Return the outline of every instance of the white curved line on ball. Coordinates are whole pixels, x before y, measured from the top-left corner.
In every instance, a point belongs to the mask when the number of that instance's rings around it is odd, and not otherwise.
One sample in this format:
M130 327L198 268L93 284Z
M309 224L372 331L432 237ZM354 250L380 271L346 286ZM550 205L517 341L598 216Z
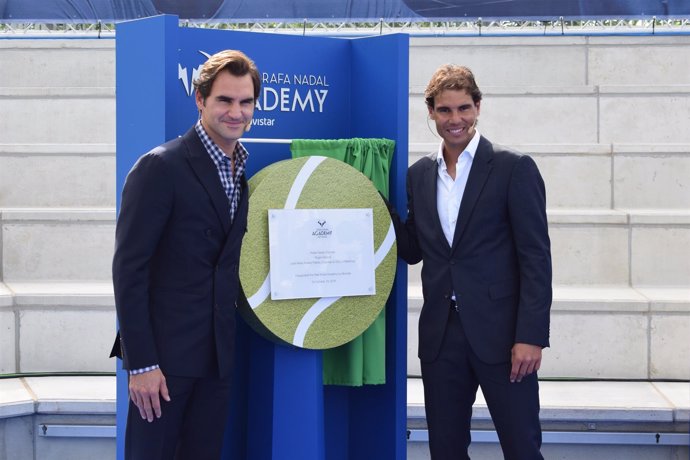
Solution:
M375 253L374 259L376 269L386 256L392 247L396 240L395 229L391 220L387 234L383 241Z
M311 156L302 167L294 181L287 198L283 209L294 209L304 187L309 178L318 165L326 159L326 157L316 156Z
M294 346L302 347L307 332L316 318L341 297L325 297L319 299L304 315L296 329L293 341ZM393 224L391 221L386 237L375 253L374 258L375 268L377 268L391 249L395 241L395 233Z
M309 178L318 165L326 159L326 157L318 156L310 156L300 170L290 190L284 206L285 209L294 209L304 187ZM270 294L270 270L258 291L247 300L251 308L254 309L263 303L267 299Z
M249 304L252 309L254 309L260 305L269 296L270 292L270 270L266 278L256 293L247 299Z
M318 316L330 306L342 297L323 297L316 301L316 302L305 314L296 329L292 344L302 348L306 334L309 328Z

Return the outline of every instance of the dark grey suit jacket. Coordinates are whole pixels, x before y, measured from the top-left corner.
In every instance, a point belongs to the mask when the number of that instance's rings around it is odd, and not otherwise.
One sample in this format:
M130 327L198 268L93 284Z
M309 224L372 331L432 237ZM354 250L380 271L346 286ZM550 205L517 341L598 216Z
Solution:
M408 217L405 223L395 218L399 255L410 264L423 260L422 279L424 302L419 321L419 356L422 361L433 361L439 353L448 317L450 295L455 293L462 322L470 345L479 358L488 363L509 362L512 345L518 342L543 346L549 346L550 307L552 300L552 276L549 235L547 225L544 183L536 165L530 157L496 145L481 137L468 178L455 231L453 245L449 246L442 229L437 210L437 165L435 153L421 159L409 168L407 177Z
M221 185L217 170L193 127L183 136L154 149L140 158L129 173L123 189L120 214L117 221L113 276L115 298L121 338L113 350L122 357L125 369L138 369L158 363L165 374L194 377L228 376L233 368L236 300L239 292L238 266L242 239L246 231L248 199L246 178L242 178L241 198L233 223L229 213L229 201Z

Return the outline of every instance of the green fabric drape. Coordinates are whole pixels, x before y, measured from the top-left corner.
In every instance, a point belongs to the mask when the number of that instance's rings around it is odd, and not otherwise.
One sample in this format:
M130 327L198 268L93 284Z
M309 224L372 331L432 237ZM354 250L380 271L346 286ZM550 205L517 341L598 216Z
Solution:
M358 386L366 384L385 384L385 379L385 307L379 316L364 333L350 342L334 349L323 350L323 384L337 385ZM293 158L308 156L323 156L340 160L360 171L371 180L379 192L388 198L389 190L389 173L392 160L395 142L388 139L364 138L333 140L293 140L290 147Z

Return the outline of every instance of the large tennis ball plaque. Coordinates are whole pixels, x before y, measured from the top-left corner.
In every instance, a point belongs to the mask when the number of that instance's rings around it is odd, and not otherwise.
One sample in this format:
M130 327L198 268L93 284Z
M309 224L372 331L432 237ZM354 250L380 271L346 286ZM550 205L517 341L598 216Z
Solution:
M311 349L333 348L353 340L372 324L385 305L394 282L397 255L394 229L386 206L370 179L342 161L318 156L312 156L277 162L256 173L249 182L250 189L248 223L248 231L243 240L240 262L240 280L245 297L238 304L240 314L257 332L276 342ZM271 298L270 275L268 209L349 209L370 207L373 211L373 225L375 284L375 295L275 300Z

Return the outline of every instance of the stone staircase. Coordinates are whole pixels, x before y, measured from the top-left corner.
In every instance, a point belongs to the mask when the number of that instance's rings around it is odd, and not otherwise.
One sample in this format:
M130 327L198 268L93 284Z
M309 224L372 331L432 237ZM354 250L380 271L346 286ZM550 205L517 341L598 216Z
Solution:
M645 429L687 430L688 395L682 396L690 376L690 81L690 36L640 37L412 37L410 49L410 163L437 148L438 141L427 126L422 91L436 66L451 61L472 67L484 94L479 129L490 139L532 154L545 177L554 267L554 298L550 348L545 353L541 378L658 380L680 379L671 393L619 390L615 386L598 393L582 382L543 382L550 399L543 402L550 429L591 430L590 420L620 431L641 429L635 420L607 420L608 414L621 411L646 422ZM39 372L113 372L115 363L106 357L114 335L115 317L110 276L115 214L115 56L113 39L0 39L0 233L0 374ZM421 306L420 266L410 267L408 357L410 426L423 432L425 425L419 388L416 326ZM551 458L682 458L688 451L686 446L664 450L645 447L643 457L598 452L567 445L550 446ZM2 419L14 416L12 399L1 395L0 434L9 432ZM409 459L427 458L423 438L409 443ZM477 446L479 458L498 458L495 442ZM22 415L33 418L27 424L34 427L41 416L39 401ZM480 429L491 430L479 400L476 419ZM57 399L76 400L70 384ZM606 406L617 390L630 397ZM665 407L661 425L654 409ZM59 403L49 419L58 423ZM51 392L43 388L34 401ZM574 404L567 396L582 395Z
M107 353L114 337L115 319L110 273L114 237L115 141L114 40L50 40L0 39L0 100L3 108L0 117L0 346L0 373L76 371L114 371L114 366Z
M493 141L512 146L534 157L545 179L554 269L554 298L551 329L552 345L545 353L541 376L612 379L690 379L690 264L690 82L690 36L669 37L551 37L411 38L410 54L410 162L437 148L438 140L427 126L423 90L435 67L450 61L472 67L483 93L479 130ZM408 294L410 299L408 368L413 376L419 373L414 330L421 306L421 287L418 267L412 267Z

